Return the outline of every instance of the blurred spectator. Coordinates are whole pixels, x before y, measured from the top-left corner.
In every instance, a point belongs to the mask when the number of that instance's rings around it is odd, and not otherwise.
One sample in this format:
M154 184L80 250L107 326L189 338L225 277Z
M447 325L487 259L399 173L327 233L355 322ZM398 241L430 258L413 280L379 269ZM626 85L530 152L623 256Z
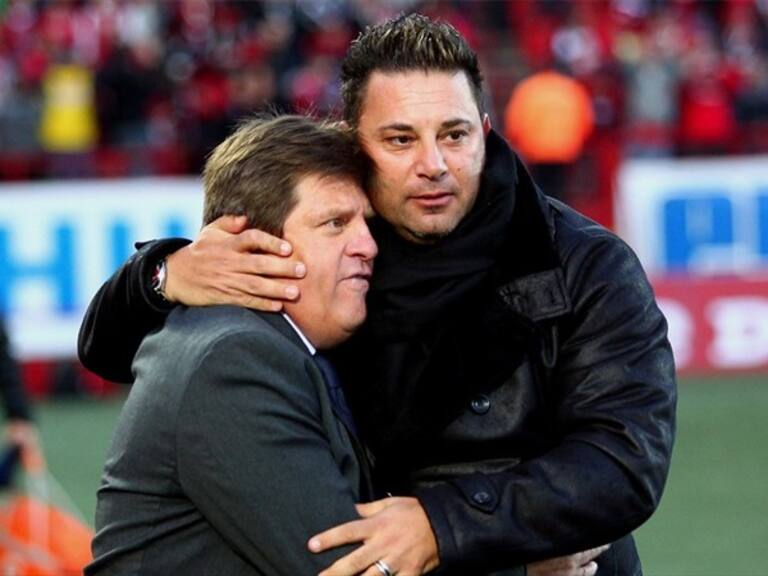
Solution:
M571 11L571 16L567 22L555 30L551 38L550 50L555 61L570 70L577 76L585 75L595 71L600 66L601 60L600 46L597 35L597 29L593 26L589 26L583 21L589 12L575 9L582 5L576 4Z
M737 130L733 92L729 87L726 69L720 65L720 54L705 40L686 58L680 95L679 150L683 155L718 155L735 151Z
M678 92L680 81L680 69L676 56L681 52L681 42L673 23L666 14L652 21L647 35L627 35L625 42L634 44L634 49L627 50L624 54L627 99L626 110L625 150L632 156L657 157L672 155L675 148L675 129L679 114Z
M53 152L70 153L86 152L92 150L96 143L97 133L93 92L93 78L91 72L84 67L75 65L55 65L48 69L43 80L43 112L40 128L40 142L44 150Z
M595 126L591 98L586 88L576 80L556 71L549 70L536 73L519 83L511 94L505 112L505 133L510 142L522 155L531 169L535 180L547 194L561 199L565 196L567 172L581 155L586 141Z
M737 119L746 133L747 152L768 151L768 57L760 55L755 57L746 73L745 80L735 102Z
M15 361L11 354L9 341L3 323L0 318L0 393L4 405L6 417L6 443L19 447L27 469L33 471L39 470L45 463L39 443L37 431L31 420L28 403Z
M0 106L0 149L6 159L10 155L35 154L40 148L38 135L42 114L42 96L38 89L20 74L18 70L10 70L6 67L5 85ZM32 175L21 173L21 179ZM4 74L0 69L0 75Z
M740 74L734 101L736 119L744 134L745 152L753 152L768 149L768 21L758 11L759 6L768 11L768 3L754 4L744 2L738 2L730 4L724 18L723 37L724 59Z
M48 68L43 79L43 104L41 121L39 129L40 143L43 150L49 153L51 165L51 175L55 177L73 177L91 174L90 155L97 143L97 129L92 71L82 66L70 64L68 65L54 65Z
M338 92L333 90L334 84L333 79L338 75L332 60L325 56L318 55L312 57L307 64L286 77L284 89L288 97L292 109L301 112L314 112L320 114L331 112L338 101Z
M99 122L102 127L102 144L110 146L142 146L148 143L148 127L146 122L152 101L160 100L166 97L166 82L160 67L160 46L153 42L138 46L115 48L98 72L96 78Z

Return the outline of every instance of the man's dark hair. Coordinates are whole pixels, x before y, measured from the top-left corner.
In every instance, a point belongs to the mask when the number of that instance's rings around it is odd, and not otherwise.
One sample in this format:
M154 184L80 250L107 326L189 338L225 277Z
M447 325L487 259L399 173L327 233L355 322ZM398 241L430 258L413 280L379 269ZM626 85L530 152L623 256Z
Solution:
M479 110L483 112L482 91L482 75L479 68L476 54L457 30L448 23L433 20L420 14L410 14L367 27L352 43L343 62L341 72L343 111L344 118L350 126L356 126L359 119L367 82L373 71L396 72L419 70L426 71L465 72Z
M205 195L203 219L205 225L223 215L246 215L250 227L261 229L273 235L281 235L285 221L297 201L294 191L301 178L312 175L352 180L362 186L366 175L366 162L349 130L338 125L301 116L258 117L246 121L211 153L204 168L204 181Z

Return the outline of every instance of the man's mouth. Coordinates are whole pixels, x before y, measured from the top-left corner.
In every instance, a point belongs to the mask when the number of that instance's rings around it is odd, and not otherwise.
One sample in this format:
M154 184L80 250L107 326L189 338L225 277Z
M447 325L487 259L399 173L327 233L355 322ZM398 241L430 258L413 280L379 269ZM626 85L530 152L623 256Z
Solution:
M358 273L346 276L343 280L345 282L350 286L362 290L367 290L370 284L371 272L363 271Z
M455 195L451 192L447 191L437 191L435 192L430 192L417 194L410 196L410 200L414 202L419 206L423 208L430 209L440 208L445 206L451 202Z

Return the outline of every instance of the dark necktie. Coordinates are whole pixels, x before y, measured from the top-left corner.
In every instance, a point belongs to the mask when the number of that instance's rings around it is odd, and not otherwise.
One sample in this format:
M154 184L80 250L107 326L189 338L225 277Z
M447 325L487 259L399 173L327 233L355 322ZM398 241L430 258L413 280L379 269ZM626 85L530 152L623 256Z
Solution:
M357 430L337 373L331 362L320 353L315 353L314 358L324 377L334 412L342 421L351 433L357 436Z

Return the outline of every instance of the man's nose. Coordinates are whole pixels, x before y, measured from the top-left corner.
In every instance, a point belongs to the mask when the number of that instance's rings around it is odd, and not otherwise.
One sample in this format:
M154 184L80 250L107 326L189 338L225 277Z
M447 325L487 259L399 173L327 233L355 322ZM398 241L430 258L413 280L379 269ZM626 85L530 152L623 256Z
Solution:
M419 149L417 161L417 171L419 176L427 178L431 180L436 180L442 177L446 173L447 169L444 156L440 147L435 141L431 143L424 143Z
M367 224L363 221L357 228L355 232L355 236L348 246L348 252L350 256L359 257L366 261L371 260L378 254L378 247L370 232Z

